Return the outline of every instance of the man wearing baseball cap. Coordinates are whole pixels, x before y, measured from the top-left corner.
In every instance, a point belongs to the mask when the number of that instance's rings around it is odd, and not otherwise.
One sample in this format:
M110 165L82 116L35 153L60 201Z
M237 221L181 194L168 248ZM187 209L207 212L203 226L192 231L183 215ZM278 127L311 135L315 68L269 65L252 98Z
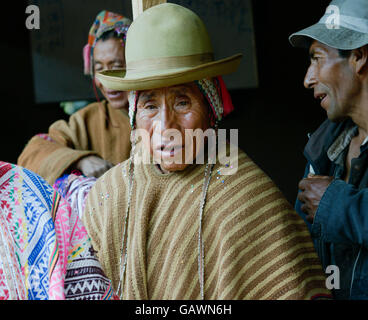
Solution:
M290 36L289 40L293 46L309 48L311 62L304 80L304 87L314 90L314 97L320 101L322 107L326 110L328 119L313 133L304 150L304 154L308 161L304 177L299 184L299 191L296 203L296 211L307 221L315 246L326 272L334 272L333 292L336 299L368 299L368 139L368 0L333 0L328 7L324 15L317 23Z

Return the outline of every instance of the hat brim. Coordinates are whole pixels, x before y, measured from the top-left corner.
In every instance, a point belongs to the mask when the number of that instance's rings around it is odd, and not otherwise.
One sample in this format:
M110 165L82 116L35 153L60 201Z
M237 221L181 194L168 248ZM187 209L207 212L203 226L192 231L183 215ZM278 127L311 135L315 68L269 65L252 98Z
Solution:
M237 54L230 57L193 67L172 69L156 71L143 72L134 76L126 77L125 74L126 74L125 70L108 70L96 73L96 76L103 86L111 90L126 91L132 91L153 89L181 84L203 79L231 73L236 71L239 66L243 54Z
M309 48L312 40L316 40L330 47L343 50L350 50L358 48L368 44L368 34L362 33L349 29L339 26L339 29L328 29L325 23L317 23L298 32L292 34L289 38L290 43L295 47Z

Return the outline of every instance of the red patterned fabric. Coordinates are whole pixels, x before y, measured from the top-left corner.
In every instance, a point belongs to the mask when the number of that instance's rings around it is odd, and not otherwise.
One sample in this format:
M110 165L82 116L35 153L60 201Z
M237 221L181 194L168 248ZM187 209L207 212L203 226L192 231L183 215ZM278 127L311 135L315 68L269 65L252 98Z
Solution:
M58 299L113 299L113 292L109 281L105 276L97 259L86 231L77 214L73 213L68 203L43 179L25 168L0 161L0 299L30 299L35 300Z

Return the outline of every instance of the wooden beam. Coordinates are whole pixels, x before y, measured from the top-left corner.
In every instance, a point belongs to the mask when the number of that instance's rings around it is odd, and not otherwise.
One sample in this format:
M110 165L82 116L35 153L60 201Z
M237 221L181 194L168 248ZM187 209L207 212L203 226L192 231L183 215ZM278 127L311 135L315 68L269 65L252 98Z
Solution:
M133 19L135 20L137 16L141 14L142 12L151 7L160 4L168 2L165 0L132 0Z

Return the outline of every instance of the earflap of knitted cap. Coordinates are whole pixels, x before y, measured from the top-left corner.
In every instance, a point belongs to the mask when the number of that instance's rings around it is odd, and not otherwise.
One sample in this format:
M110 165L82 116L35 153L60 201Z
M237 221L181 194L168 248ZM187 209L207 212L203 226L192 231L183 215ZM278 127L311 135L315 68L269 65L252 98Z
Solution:
M139 91L129 91L128 95L129 109L129 117L132 130L135 126L135 121L136 111L139 93Z

